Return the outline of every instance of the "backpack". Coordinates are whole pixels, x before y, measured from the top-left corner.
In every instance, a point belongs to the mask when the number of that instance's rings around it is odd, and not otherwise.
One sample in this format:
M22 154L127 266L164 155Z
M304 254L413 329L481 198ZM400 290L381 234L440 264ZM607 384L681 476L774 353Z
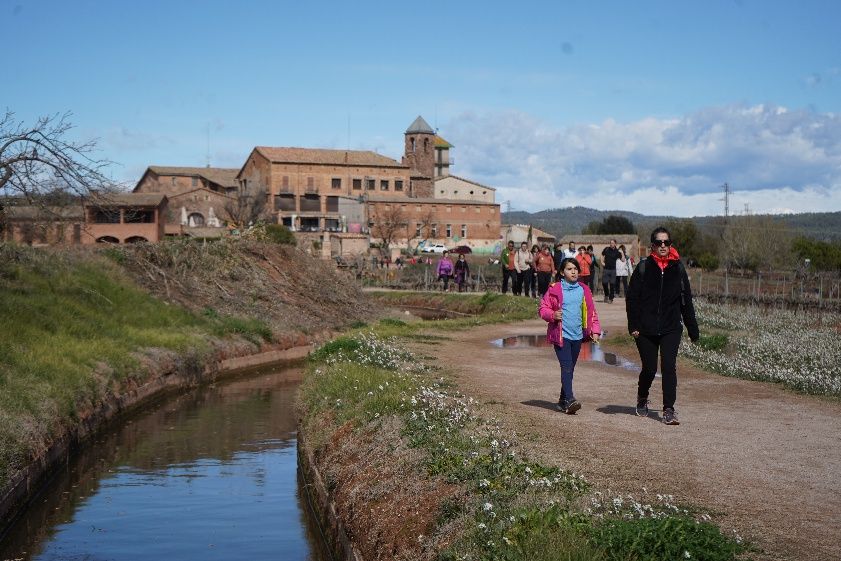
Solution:
M685 293L684 280L684 276L687 276L687 272L683 263L680 259L678 261L680 285L681 302L681 306L685 306L684 291ZM645 269L645 265L648 259L647 257L640 260L635 269L639 272L640 278L644 278Z

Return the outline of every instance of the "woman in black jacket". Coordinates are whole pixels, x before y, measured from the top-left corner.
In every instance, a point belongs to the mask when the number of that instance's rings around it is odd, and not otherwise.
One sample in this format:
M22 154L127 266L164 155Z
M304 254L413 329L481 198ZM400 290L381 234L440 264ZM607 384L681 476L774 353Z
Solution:
M649 389L657 371L658 353L660 358L663 393L663 422L670 425L680 424L674 409L677 385L676 364L678 349L685 324L692 342L699 340L699 333L688 276L675 248L671 246L671 238L667 229L658 226L651 234L651 254L638 265L631 276L626 301L626 308L629 332L635 339L642 364L638 385L636 413L641 416L647 416L649 411Z

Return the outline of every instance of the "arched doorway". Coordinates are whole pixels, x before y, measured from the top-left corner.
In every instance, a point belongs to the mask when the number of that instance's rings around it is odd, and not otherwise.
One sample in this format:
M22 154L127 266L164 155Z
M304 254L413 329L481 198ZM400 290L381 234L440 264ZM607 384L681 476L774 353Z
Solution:
M147 242L149 241L145 238L141 236L133 236L126 239L124 243L142 243Z
M205 220L203 215L199 213L191 213L188 217L188 227L203 227L205 224Z
M102 236L96 239L96 243L103 243L118 244L121 242L116 237L110 236Z

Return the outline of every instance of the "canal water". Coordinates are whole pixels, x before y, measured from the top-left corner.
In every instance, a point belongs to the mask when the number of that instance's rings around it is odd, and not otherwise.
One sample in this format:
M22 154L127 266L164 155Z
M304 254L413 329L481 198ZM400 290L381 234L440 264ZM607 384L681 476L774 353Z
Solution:
M0 560L135 560L162 559L194 560L271 559L323 561L329 559L299 488L297 476L295 394L302 372L296 367L242 375L228 381L160 401L103 432L67 466L61 470L0 542Z

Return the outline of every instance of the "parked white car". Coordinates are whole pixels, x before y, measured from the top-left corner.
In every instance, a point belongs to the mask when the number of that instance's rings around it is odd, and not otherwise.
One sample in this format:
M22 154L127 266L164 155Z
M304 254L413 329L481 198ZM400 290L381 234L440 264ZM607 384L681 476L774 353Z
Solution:
M432 244L430 245L426 245L421 248L421 253L434 253L439 254L449 250L445 245L441 244Z

